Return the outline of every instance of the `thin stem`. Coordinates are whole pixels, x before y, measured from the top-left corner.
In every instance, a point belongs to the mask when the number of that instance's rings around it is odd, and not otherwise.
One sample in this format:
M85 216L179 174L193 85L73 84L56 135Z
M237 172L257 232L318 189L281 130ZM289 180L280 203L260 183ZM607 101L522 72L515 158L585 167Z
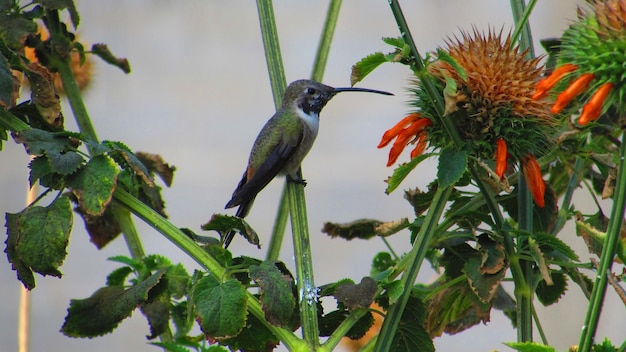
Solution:
M143 258L145 254L139 235L130 216L130 213L126 207L122 207L115 203L111 203L110 208L116 220L117 220L123 234L130 253L133 258Z
M579 351L587 351L591 350L599 319L606 291L608 280L608 275L611 275L611 270L621 232L624 215L626 208L626 143L621 143L618 167L618 173L615 184L616 184L611 213L609 219L606 238L602 250L598 267L598 273L596 276L585 320L582 329L582 334L579 346ZM622 141L626 141L626 130L622 135Z
M339 14L342 2L342 0L332 0L329 5L323 31L318 46L311 76L313 80L320 82L322 81L327 62L328 57Z
M289 214L289 203L287 197L287 184L285 181L280 199L280 201L273 227L269 245L266 255L266 259L272 261L277 260L279 256L285 232L287 221Z
M528 20L535 2L531 0L531 5L527 7L524 0L511 0L510 2L514 20L516 27L512 43L514 43L519 37L519 45L521 50L527 50L526 58L530 59L534 57L534 49L532 43L531 29ZM517 338L518 342L533 341L533 287L528 287L529 289L516 295L517 301ZM533 232L533 210L534 206L529 187L522 176L518 177L518 208L519 216L518 225L520 231ZM527 285L533 275L532 262L527 260L520 260L520 264L523 278ZM521 253L527 245L527 240L524 238L518 238L517 247L517 253ZM520 165L519 170L520 174L522 169Z
M290 210L296 272L299 307L303 338L313 352L319 346L319 331L317 315L317 289L314 283L313 267L308 226L304 186L291 181L287 187Z
M384 320L376 343L375 350L380 352L389 350L402 315L412 291L416 279L430 244L436 233L436 228L439 220L452 191L452 186L445 189L438 188L435 193L433 199L432 204L417 235L411 251L408 255L410 265L402 276L401 281L404 288L402 293L397 302L389 307L385 320Z
M257 7L259 19L267 66L276 110L280 107L282 102L282 97L287 85L284 70L274 13L271 0L257 0Z
M322 346L332 352L341 340L348 332L369 310L366 308L358 308L350 312L349 316L340 324L326 341Z

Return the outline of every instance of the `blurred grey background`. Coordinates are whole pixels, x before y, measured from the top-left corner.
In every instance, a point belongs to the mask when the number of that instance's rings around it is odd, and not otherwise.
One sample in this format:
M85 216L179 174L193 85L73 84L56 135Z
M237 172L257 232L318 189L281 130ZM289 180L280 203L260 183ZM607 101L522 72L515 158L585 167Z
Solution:
M274 111L255 5L253 1L208 1L138 0L134 1L76 1L82 21L78 31L84 43L105 42L116 55L129 58L133 72L128 76L96 59L94 82L84 96L100 139L123 141L134 150L158 153L177 168L172 188L163 191L172 223L197 230L216 212L224 213L223 208L239 180L256 134ZM407 113L409 71L405 66L386 64L358 85L396 93L395 97L346 93L338 96L322 111L320 131L316 144L303 164L317 285L348 277L358 281L369 272L371 256L385 248L380 240L347 242L328 238L319 231L325 221L346 222L361 218L388 220L412 216L412 210L402 198L402 189L386 196L384 180L393 170L385 167L388 150L375 149L382 133ZM104 284L106 274L119 266L105 258L129 253L120 238L99 252L88 240L81 220L76 216L67 258L62 268L64 279L37 276L37 287L32 293L31 351L156 351L143 337L150 332L143 316L137 312L113 333L93 340L68 338L59 333L70 299L87 297ZM444 1L402 1L402 6L422 55L444 44L443 39L473 27L512 30L513 26L508 0L479 1L448 0ZM376 51L392 50L379 39L399 35L386 1L359 0L343 3L323 83L335 86L349 86L350 67L361 58ZM309 77L328 3L319 1L276 1L274 5L288 81ZM550 343L562 350L577 342L587 303L577 286L573 285L559 304L546 308L538 304L537 309ZM515 341L516 334L507 318L494 309L489 323L452 336L445 335L434 340L439 351L474 351L509 350L502 342ZM22 148L9 140L1 154L5 166L0 174L0 213L21 211L27 187L28 159ZM540 1L531 19L537 53L541 55L538 39L558 36L576 16L577 1ZM15 351L19 284L6 259L0 267L0 291L5 303L0 308L0 351ZM283 182L275 181L260 194L248 219L266 245ZM619 344L625 337L626 316L623 306L610 288L597 337L607 336ZM137 220L147 253L157 253L184 264L190 273L197 267L179 249ZM435 176L434 164L423 164L404 182L403 187L425 187ZM581 241L570 226L561 234L583 258L588 259ZM264 253L236 238L231 247L234 253L263 257ZM396 235L392 242L398 252L409 250L407 233ZM293 269L291 240L285 242L281 258ZM418 280L428 282L436 276L425 264ZM71 111L65 106L66 128L76 130ZM399 160L408 161L408 151ZM577 205L588 203L584 198Z

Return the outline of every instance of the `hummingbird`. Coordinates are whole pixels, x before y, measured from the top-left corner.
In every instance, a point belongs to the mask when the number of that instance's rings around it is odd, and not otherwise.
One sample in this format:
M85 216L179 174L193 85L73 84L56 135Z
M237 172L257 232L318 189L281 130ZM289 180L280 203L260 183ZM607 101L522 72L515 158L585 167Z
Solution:
M260 131L253 145L249 158L247 167L229 202L225 205L226 209L239 206L235 216L243 218L248 214L257 194L276 176L285 175L288 181L306 184L297 173L301 163L311 148L317 135L319 127L319 115L323 107L338 93L348 91L367 92L388 95L394 95L387 92L377 90L351 87L339 88L334 88L312 80L303 80L292 81L285 90L281 106ZM224 248L228 247L233 238L235 232L231 231L224 237Z

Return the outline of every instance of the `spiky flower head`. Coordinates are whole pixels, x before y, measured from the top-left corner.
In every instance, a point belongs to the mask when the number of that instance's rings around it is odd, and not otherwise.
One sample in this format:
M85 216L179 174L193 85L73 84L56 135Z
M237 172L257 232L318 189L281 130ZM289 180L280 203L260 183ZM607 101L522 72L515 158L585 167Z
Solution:
M585 103L578 122L581 126L596 119L611 106L615 107L621 116L626 112L626 68L624 64L626 60L626 0L589 0L590 5L587 10L579 9L579 19L571 25L563 34L556 70L538 85L534 99L542 99L554 86L559 93L551 112L559 113L569 106L578 109L577 104L570 104L578 98Z
M551 143L550 136L554 127L554 121L550 113L550 103L544 100L533 100L532 97L540 77L539 59L527 58L527 52L521 52L517 46L512 47L510 35L503 39L502 34L491 31L486 35L480 33L475 29L472 34L463 31L460 38L449 39L446 48L439 51L439 57L428 65L429 73L434 77L446 101L446 118L452 119L469 152L476 158L495 162L495 174L500 178L505 177L509 159L519 160L522 164L522 171L528 180L534 182L529 185L537 204L543 207L545 187L535 156L543 154ZM443 148L449 144L449 138L430 99L426 94L421 81L417 81L413 91L417 96L415 103L418 113L411 114L385 133L379 147L383 147L396 138L389 157L388 166L394 163L399 154L407 143L418 143L410 157L416 157L424 150L426 141L432 148Z

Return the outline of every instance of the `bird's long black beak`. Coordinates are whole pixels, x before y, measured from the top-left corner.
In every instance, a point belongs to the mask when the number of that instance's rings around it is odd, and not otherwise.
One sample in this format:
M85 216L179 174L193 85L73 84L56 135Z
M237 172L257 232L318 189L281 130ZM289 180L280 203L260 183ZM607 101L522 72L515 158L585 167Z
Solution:
M333 93L346 92L346 91L365 92L374 93L379 94L393 96L394 94L388 92L377 90L364 88L350 87L343 87L339 88L334 88Z

